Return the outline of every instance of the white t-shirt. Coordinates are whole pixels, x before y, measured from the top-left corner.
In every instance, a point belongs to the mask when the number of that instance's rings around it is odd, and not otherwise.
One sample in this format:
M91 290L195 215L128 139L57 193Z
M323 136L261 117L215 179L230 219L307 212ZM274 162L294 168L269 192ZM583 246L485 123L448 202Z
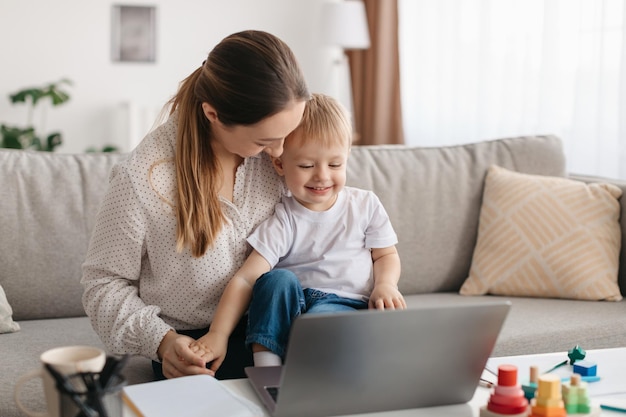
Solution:
M167 122L148 135L126 160L113 168L108 189L99 211L83 269L82 283L85 289L83 304L95 330L109 351L119 354L138 354L156 360L158 347L164 335L172 328L183 330L206 328L211 322L218 302L227 283L243 263L250 251L245 239L258 224L270 216L285 190L283 181L276 173L268 156L264 154L245 159L236 172L233 201L221 199L221 207L230 223L224 225L213 246L201 258L194 258L187 248L179 254L176 250L176 219L173 205L176 201L176 177L174 163L177 124L175 112Z
M373 192L345 186L334 205L327 211L311 211L303 206L290 196L283 197L282 203L277 204L274 215L259 225L248 239L249 243L267 260L272 267L287 269L295 273L304 288L311 288L349 298L367 301L373 288L373 264L371 256L371 249L388 247L397 244L397 237L381 202Z

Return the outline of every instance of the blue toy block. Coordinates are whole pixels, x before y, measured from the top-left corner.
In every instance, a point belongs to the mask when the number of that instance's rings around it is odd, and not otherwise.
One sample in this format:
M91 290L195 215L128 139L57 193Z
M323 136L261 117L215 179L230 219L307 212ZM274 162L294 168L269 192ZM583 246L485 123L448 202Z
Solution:
M600 381L601 378L599 376L595 375L591 376L581 376L581 381L584 382L593 383L591 382L596 382ZM571 377L563 377L562 380L562 382L566 382L570 381Z
M582 376L597 376L597 366L595 363L585 360L581 360L574 363L573 368L573 372L581 375Z

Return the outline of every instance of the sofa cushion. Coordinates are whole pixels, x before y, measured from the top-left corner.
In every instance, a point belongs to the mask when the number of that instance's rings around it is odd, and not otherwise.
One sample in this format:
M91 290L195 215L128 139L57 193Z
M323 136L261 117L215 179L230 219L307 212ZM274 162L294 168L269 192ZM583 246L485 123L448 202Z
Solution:
M0 333L9 333L17 331L20 329L19 325L13 321L12 314L12 309L8 302L4 290L0 284Z
M482 295L488 293L500 295L618 301L622 298L617 282L621 239L619 198L623 191L611 184L590 184L563 178L523 174L492 166L487 174L479 223L478 239L474 253L469 276L459 292L464 295Z
M509 300L512 305L491 356L505 356L567 351L577 344L586 349L597 349L624 346L624 338L626 334L626 301L602 303L592 301L522 297L510 297L489 295L468 297L449 292L445 293L410 295L406 297L408 307L419 306L438 306L488 303L496 301Z
M2 182L0 189L0 241L0 282L13 309L13 318L18 321L28 319L80 316L85 314L81 301L83 289L80 283L81 265L84 260L98 207L107 188L109 172L113 164L126 155L109 153L72 154L0 149L0 175Z
M621 290L622 296L624 296L626 288L626 199L626 180L622 179L608 178L604 177L576 174L570 174L569 178L588 183L598 183L609 182L622 190L622 196L620 199L621 210L620 215L620 221L622 240L620 254L620 265L618 279L619 286Z
M370 189L378 195L390 217L399 239L398 248L402 263L402 276L399 283L400 290L405 294L425 293L443 291L458 291L468 275L477 234L479 215L485 175L490 165L495 164L521 172L557 176L565 176L565 161L561 141L553 136L533 136L489 141L472 144L435 148L394 145L380 146L354 146L348 161L348 185Z

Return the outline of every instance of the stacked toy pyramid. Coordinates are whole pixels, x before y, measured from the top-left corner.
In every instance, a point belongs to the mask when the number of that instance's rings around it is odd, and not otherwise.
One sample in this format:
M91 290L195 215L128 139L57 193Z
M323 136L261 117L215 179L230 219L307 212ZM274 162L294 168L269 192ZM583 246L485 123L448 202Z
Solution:
M530 417L564 417L567 415L562 397L561 384L561 379L558 375L552 374L546 374L539 377L538 381L538 385L535 397L531 401L531 410Z
M521 387L517 382L517 367L513 365L500 365L498 368L498 380L497 384L494 388L487 405L480 409L480 417L499 417L503 416L512 417L524 417L528 416L528 402Z
M581 376L578 374L573 374L570 379L570 384L563 384L562 393L566 411L568 416L595 416L600 415L600 410L596 407L592 407L587 391L587 383L581 381Z

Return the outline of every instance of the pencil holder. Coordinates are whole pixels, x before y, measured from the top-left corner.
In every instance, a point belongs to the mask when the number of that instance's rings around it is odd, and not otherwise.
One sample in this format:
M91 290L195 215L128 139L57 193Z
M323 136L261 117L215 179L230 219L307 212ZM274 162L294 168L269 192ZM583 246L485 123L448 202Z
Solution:
M113 377L104 387L99 383L99 374L93 373L81 373L62 377L63 381L57 382L57 389L60 395L60 404L59 417L122 417L123 410L121 395L122 388L126 385L126 381L122 377L118 376Z

